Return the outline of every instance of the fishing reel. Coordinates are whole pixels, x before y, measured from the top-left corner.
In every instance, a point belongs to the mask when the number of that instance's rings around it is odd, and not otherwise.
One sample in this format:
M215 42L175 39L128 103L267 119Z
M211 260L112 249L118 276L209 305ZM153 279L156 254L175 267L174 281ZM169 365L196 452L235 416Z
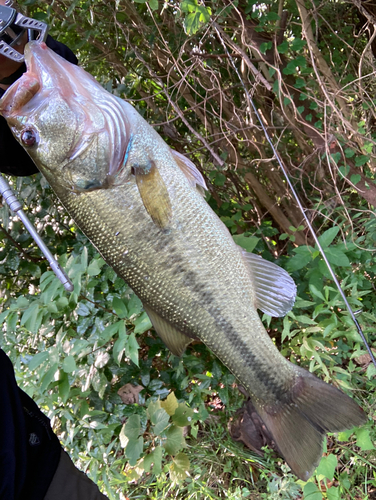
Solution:
M24 56L14 48L22 44L23 36L27 31L28 41L35 40L42 42L47 38L48 27L46 23L27 17L21 14L15 9L10 6L14 3L8 0L5 6L0 5L0 54L8 58L20 63L24 62Z

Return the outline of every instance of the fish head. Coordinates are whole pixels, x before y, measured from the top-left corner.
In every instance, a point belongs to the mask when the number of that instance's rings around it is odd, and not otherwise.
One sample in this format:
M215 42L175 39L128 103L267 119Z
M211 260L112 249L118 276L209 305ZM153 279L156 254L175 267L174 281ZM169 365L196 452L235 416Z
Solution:
M43 43L33 41L28 43L25 49L25 62L28 70L9 88L0 101L0 112L8 122L14 136L25 149L38 167L51 183L57 177L59 184L74 191L96 189L108 185L114 171L118 172L124 159L129 139L129 127L120 109L121 101L104 90L96 80L82 69L70 63L52 51Z

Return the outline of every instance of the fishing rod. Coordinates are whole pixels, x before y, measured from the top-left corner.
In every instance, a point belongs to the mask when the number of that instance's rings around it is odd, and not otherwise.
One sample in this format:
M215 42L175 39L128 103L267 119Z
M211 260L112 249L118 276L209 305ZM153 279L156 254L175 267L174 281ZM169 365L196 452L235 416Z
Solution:
M13 191L4 177L0 174L0 193L10 208L20 219L45 256L50 265L51 268L66 290L72 292L74 288L73 284L59 264L55 259L32 224L23 210L21 204L15 195Z
M352 319L374 365L376 368L376 359L367 341L359 323L356 318L354 313L338 280L327 258L324 250L321 245L314 229L308 217L296 191L285 168L281 159L263 122L255 104L246 86L224 41L216 24L214 23L214 28L230 62L242 86L247 97L248 102L252 108L277 161L283 173L287 183L292 193L310 231L321 254L323 259L326 264L334 282L338 289L345 305Z

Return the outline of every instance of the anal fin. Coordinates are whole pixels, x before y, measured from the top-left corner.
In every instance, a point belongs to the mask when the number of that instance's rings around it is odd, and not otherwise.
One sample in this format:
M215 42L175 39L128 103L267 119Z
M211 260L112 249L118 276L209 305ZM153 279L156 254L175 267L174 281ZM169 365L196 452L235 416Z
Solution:
M144 308L149 317L154 328L159 336L174 355L179 356L183 354L185 350L188 345L193 339L182 333L169 323L158 315L157 313L147 306L144 305Z

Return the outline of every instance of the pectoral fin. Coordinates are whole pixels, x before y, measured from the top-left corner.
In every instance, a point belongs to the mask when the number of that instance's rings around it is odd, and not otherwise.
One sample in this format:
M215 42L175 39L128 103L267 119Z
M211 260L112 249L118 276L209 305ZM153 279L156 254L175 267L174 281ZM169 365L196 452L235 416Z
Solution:
M186 335L182 333L162 318L154 311L148 307L144 305L144 308L150 319L156 332L173 354L177 356L181 356L192 339Z
M154 161L150 160L146 165L133 165L132 170L135 176L137 185L145 208L155 224L162 229L166 228L172 216L172 210L170 198L165 184Z
M255 306L265 313L275 317L281 317L286 315L292 308L294 304L296 296L296 286L292 278L285 270L273 263L268 261L257 255L249 253L241 249L243 256L251 270L254 281L257 302Z

